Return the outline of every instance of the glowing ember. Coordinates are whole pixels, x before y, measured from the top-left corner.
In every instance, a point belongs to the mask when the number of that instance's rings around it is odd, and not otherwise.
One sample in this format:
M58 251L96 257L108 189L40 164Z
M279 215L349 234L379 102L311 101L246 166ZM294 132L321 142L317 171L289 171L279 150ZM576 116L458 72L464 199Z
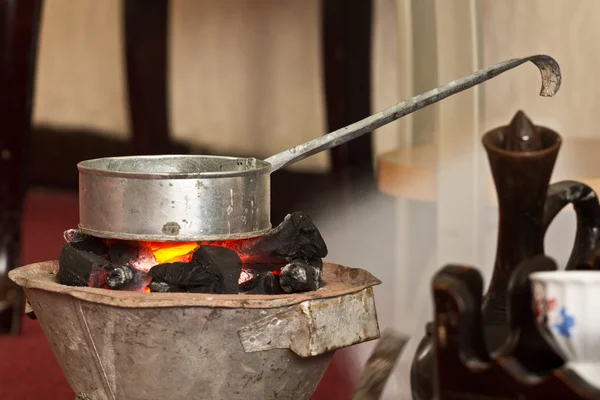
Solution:
M169 292L235 294L241 293L256 294L270 294L293 293L320 289L322 277L322 259L327 253L326 245L317 229L306 214L299 212L287 215L282 223L264 235L243 239L207 242L163 242L108 239L87 235L77 230L70 229L64 233L65 243L61 252L59 263L59 282L64 285L144 292Z
M245 270L242 270L240 274L240 276L238 280L238 284L240 285L251 280L253 278L252 274L251 274Z
M140 248L138 257L129 261L130 265L139 270L146 272L148 272L153 266L157 265L156 258L152 252L149 248Z
M246 242L253 239L236 239L232 240L222 241L204 242L200 243L203 245L221 246L232 250L236 252L244 264L252 262L251 256L244 254L241 250Z
M148 245L156 260L157 264L180 262L189 262L194 252L200 247L198 243L194 242L148 242Z
M144 272L148 272L153 266L166 263L183 262L190 262L193 254L200 246L195 242L145 242L127 241L127 245L137 249L136 256L131 258L128 263L135 268ZM111 246L119 241L107 241L107 245Z

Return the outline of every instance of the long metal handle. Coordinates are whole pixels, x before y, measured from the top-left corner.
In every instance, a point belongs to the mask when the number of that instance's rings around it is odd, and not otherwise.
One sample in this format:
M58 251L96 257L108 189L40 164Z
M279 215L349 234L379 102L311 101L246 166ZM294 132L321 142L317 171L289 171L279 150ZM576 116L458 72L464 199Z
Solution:
M553 97L559 89L561 82L561 74L559 65L552 57L545 55L536 55L528 57L508 60L478 71L442 86L411 98L355 123L282 152L266 159L272 166L273 172L287 165L295 163L320 152L340 145L416 111L495 77L526 62L531 61L539 68L542 80L542 86L540 96Z

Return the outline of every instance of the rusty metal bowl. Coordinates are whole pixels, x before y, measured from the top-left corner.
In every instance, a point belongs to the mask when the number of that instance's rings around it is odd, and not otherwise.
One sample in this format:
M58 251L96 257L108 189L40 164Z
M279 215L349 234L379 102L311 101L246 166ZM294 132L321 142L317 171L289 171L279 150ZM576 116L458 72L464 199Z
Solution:
M10 278L24 288L28 300L71 387L82 400L129 400L272 399L309 399L325 371L336 349L378 338L379 333L372 287L381 283L367 271L330 264L324 264L324 278L328 284L317 291L291 295L222 295L179 293L145 293L65 286L57 283L58 262L50 261L17 268L9 273Z

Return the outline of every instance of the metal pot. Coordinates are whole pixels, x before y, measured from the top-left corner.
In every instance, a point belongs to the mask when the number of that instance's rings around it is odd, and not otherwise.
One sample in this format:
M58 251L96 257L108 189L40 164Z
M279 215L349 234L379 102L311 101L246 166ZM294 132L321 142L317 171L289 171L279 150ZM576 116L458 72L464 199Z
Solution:
M533 62L540 70L542 78L541 96L551 97L559 90L561 79L560 68L554 59L543 54L529 57L509 60L484 69L435 89L411 98L351 125L282 152L263 161L255 158L238 158L214 156L188 155L116 157L79 162L80 230L97 237L149 241L208 241L246 238L260 235L271 229L270 216L270 173L315 154L342 144L413 112L481 83L528 61Z

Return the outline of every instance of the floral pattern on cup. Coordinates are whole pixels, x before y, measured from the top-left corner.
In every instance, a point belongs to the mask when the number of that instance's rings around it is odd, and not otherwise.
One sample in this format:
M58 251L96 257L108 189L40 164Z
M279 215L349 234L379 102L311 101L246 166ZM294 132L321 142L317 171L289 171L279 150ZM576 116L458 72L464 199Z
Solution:
M568 339L572 338L571 337L571 331L575 326L575 318L571 315L567 314L565 307L560 308L560 314L561 322L552 324L557 331L559 335Z
M547 320L547 314L555 309L557 304L556 299L552 298L553 299L547 299L543 298L536 298L534 302L534 310L536 319L538 324L542 325L546 324Z
M535 314L538 327L545 339L551 341L565 361L567 367L593 386L600 388L600 346L598 342L600 335L600 314L597 309L600 299L600 271L541 271L530 274L532 285L533 300L531 305Z

